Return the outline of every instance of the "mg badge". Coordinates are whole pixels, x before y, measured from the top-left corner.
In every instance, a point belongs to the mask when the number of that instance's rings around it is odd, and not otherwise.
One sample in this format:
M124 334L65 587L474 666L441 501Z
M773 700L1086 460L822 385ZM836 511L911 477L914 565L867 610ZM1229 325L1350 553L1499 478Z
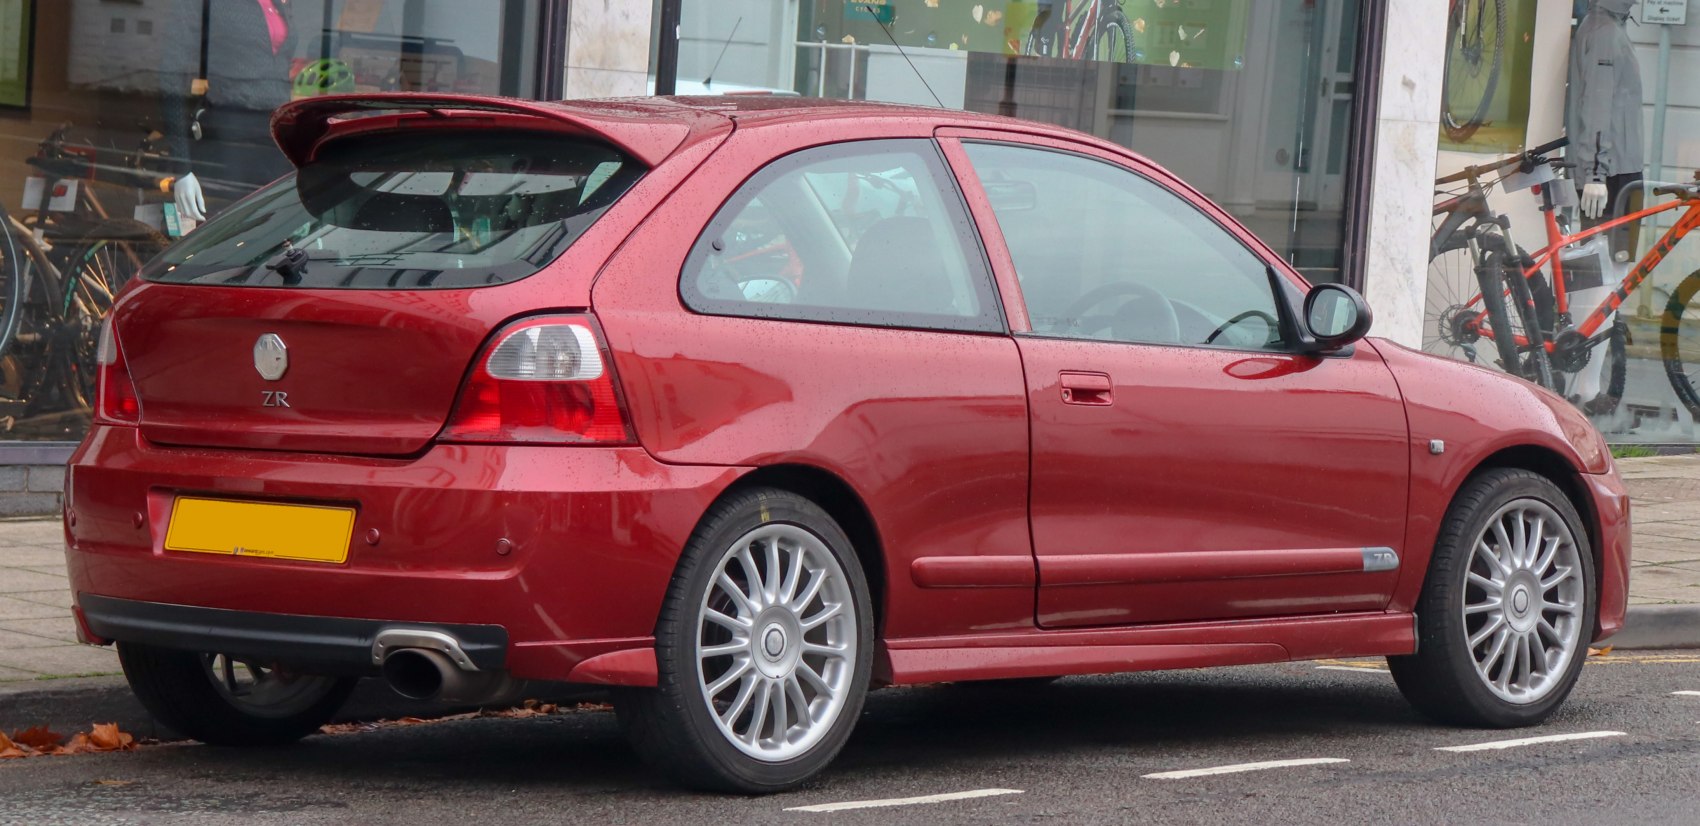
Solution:
M253 354L255 369L262 378L269 381L281 380L288 368L288 359L287 348L281 337L274 333L268 333L260 336L254 347Z

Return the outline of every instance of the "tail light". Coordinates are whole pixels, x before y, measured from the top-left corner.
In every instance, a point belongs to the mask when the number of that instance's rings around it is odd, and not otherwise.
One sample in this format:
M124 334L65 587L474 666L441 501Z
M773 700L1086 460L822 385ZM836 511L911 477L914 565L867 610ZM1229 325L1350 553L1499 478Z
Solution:
M99 424L133 426L139 424L140 402L110 318L103 321L97 352L96 366L97 374L95 412L94 419Z
M601 334L593 319L587 316L544 316L519 321L501 330L473 365L449 421L438 440L450 442L553 443L629 444L635 441L615 383Z

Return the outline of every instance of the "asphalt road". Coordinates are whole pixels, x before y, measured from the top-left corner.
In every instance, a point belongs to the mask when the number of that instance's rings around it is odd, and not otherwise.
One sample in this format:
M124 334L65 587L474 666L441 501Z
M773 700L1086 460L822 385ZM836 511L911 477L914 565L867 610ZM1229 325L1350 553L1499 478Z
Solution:
M1428 724L1411 713L1384 672L1313 663L1066 680L1018 690L941 686L876 692L847 751L827 774L803 791L763 798L695 795L673 789L654 777L628 752L608 711L584 711L523 720L468 719L317 737L285 750L239 751L192 745L158 745L127 753L0 762L0 823L303 823L565 822L609 824L1112 822L1213 823L1482 823L1599 824L1700 822L1700 692L1700 673L1700 651L1608 655L1591 659L1578 689L1559 716L1542 728L1509 732L1453 729ZM803 806L982 791L985 796L909 805L821 812L791 810ZM1146 776L1263 761L1340 760L1220 775L1156 778ZM1582 739L1470 751L1436 750L1518 738L1588 734Z

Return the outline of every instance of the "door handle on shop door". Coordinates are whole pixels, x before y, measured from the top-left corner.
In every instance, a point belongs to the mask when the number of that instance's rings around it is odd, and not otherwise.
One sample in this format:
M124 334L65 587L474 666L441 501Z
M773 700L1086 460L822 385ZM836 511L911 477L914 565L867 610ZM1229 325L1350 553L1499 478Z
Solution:
M1061 371L1059 375L1062 401L1067 404L1094 406L1108 406L1113 404L1113 387L1110 377L1105 373L1074 371Z

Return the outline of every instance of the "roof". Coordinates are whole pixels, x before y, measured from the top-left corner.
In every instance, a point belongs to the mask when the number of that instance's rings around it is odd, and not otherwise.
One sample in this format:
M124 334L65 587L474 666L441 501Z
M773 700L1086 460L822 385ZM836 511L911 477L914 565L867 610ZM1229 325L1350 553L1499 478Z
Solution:
M536 118L598 135L650 166L657 165L696 134L726 128L728 121L749 125L798 118L894 118L932 120L941 126L1017 128L1027 131L1066 133L1061 127L976 112L886 103L770 95L673 96L570 100L548 102L491 96L420 93L385 93L313 97L285 104L274 112L271 123L274 138L287 157L297 166L309 159L315 147L335 127L376 114L400 112L406 118L491 114Z

